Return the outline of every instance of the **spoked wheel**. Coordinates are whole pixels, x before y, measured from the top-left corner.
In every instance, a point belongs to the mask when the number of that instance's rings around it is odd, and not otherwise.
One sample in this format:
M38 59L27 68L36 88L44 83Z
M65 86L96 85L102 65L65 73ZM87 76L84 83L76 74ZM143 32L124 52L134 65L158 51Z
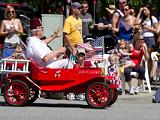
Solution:
M37 97L38 99L39 89L37 87L33 87L33 86L29 88L29 101L28 99L27 104L31 104L36 101Z
M86 100L89 105L94 108L100 108L98 109L103 108L104 108L108 105L111 100L112 95L111 90L108 85L105 84L100 82L95 82L97 83L94 83L89 86L88 87L86 91Z
M115 103L118 97L118 90L116 89L111 89L112 93L112 98L108 105L109 106L110 106Z
M15 80L10 82L5 86L4 91L4 98L6 102L10 105L15 106L21 106L25 105L29 98L29 89L26 83L19 80Z

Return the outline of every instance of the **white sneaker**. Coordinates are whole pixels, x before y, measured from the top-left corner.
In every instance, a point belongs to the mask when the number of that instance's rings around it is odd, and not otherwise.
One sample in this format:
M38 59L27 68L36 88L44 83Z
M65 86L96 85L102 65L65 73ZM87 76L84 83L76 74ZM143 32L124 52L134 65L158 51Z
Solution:
M79 96L79 100L83 100L81 101L85 100L85 94L84 93L80 93Z
M67 95L67 99L70 100L75 100L75 94L73 93L68 93Z
M135 92L133 88L132 87L129 91L130 96L131 95L134 95Z
M134 90L135 94L138 94L139 92L140 87L138 85Z

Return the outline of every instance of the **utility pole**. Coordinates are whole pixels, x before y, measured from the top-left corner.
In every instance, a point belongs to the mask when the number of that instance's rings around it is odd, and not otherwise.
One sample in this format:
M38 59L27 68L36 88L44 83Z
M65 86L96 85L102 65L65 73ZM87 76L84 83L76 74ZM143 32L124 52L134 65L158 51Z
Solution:
M94 22L95 24L95 19L96 15L95 17L96 11L96 0L93 0L94 8L94 17L93 15Z
M70 5L72 1L73 0L67 0L66 11L66 17L70 16L69 15L70 9Z

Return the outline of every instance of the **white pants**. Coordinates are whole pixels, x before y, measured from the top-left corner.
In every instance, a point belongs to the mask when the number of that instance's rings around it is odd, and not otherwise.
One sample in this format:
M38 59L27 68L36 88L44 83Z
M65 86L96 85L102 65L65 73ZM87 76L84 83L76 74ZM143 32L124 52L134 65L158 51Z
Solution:
M46 66L48 68L73 68L74 64L75 63L71 63L73 62L68 59L60 59L62 60L58 60L51 63Z

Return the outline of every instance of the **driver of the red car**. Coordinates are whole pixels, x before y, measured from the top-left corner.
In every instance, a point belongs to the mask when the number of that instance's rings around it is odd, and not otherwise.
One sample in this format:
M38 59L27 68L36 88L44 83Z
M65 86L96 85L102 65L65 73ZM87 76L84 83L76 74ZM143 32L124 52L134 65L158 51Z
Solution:
M39 38L41 38L43 34L43 30L44 30L40 19L38 18L33 18L35 19L31 19L30 23L31 37L26 38L28 39L27 49L26 51L27 57L28 59L32 59L35 62L41 67L54 68L62 68L66 67L69 68L73 68L73 65L69 59L62 59L58 60L56 59L60 54L64 54L66 50L66 48L64 47L62 47L55 51L50 50L48 46L47 46L50 42L58 37L60 37L59 36L57 32L58 31L54 31L53 35L52 35L44 40L43 41Z

